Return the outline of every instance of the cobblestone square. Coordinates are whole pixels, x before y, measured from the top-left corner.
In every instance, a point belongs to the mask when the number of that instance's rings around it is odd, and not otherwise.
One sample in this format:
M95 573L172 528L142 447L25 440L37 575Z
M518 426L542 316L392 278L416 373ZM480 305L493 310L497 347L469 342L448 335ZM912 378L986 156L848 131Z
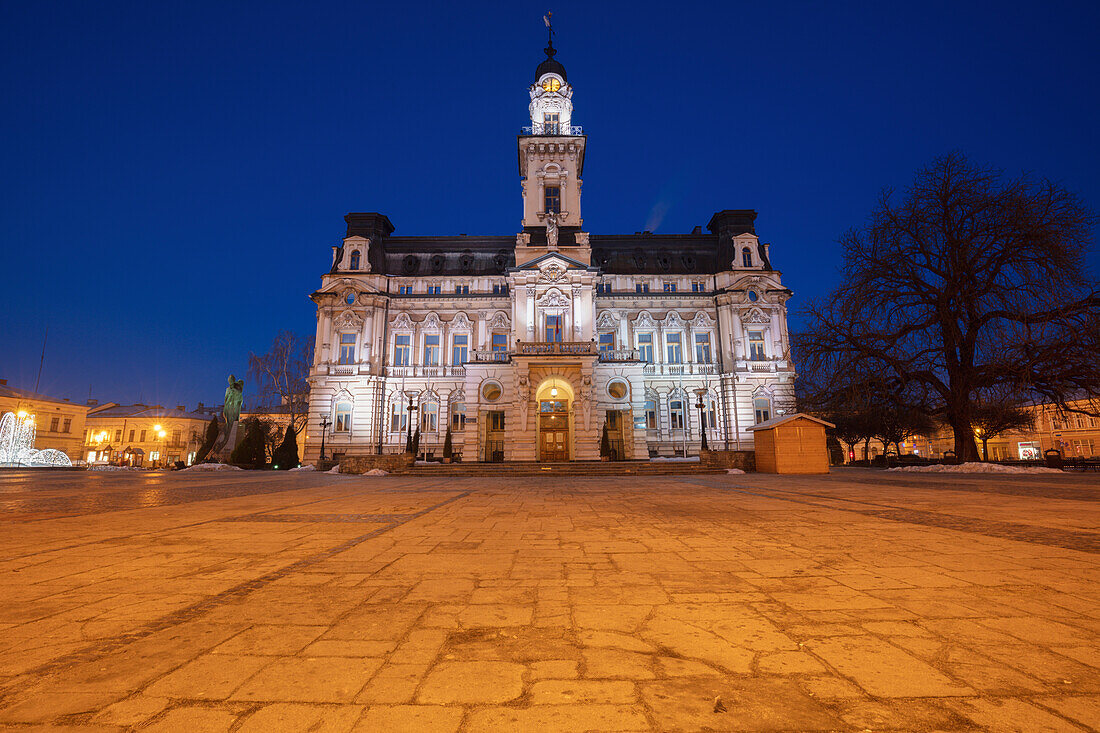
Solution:
M721 475L474 478L359 477L308 473L1 472L0 483L0 727L14 730L289 731L856 731L905 730L1079 731L1100 728L1100 477L1080 474L1016 476L922 475L843 468L828 476Z

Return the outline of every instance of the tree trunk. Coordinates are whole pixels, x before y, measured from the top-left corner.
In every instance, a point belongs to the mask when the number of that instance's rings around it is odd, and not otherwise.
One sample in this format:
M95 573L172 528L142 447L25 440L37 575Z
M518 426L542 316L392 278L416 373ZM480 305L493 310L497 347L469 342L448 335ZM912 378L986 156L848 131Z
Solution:
M975 462L980 461L969 412L966 408L949 414L949 421L954 434L954 449L958 463Z
M982 460L988 463L988 438L984 437L982 439Z

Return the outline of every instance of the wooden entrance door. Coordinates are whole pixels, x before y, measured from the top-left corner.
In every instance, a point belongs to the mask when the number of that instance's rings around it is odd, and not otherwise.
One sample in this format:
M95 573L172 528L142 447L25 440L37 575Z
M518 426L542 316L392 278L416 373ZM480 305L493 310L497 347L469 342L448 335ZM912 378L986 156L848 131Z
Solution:
M567 405L564 401L541 401L540 405L539 418L539 460L545 462L564 462L569 460L569 417Z

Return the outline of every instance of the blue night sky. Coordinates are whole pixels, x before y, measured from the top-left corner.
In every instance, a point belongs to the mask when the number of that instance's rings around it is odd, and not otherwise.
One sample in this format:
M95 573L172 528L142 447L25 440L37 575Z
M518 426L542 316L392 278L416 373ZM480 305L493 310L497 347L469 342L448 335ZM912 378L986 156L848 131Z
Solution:
M280 328L313 334L314 308L307 295L319 286L349 210L387 213L400 234L514 234L521 216L514 136L527 119L527 88L546 44L542 3L67 3L43 1L0 4L0 272L0 377L17 387L34 388L44 330L50 329L40 391L62 397L169 404L220 401L227 372L244 373L249 351L264 351ZM864 220L882 186L903 187L931 157L956 149L1013 173L1026 169L1059 181L1100 209L1099 53L1100 3L880 3L607 3L571 2L555 5L556 46L574 87L575 120L588 134L583 211L586 229L594 233L687 232L723 208L756 208L758 230L798 301L824 294L837 281L838 235ZM1100 268L1095 249L1088 260L1094 275Z

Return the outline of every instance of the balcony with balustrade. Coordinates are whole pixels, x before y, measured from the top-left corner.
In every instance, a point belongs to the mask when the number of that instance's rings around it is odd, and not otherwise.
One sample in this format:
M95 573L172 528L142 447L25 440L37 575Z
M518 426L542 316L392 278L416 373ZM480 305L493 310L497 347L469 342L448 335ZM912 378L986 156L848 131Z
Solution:
M521 127L520 136L580 136L584 134L582 126L574 125L565 125L554 123L536 123L536 124Z
M669 364L649 363L644 366L643 373L648 376L708 376L718 374L717 364L711 363L691 363Z
M465 373L464 367L459 365L408 365L404 366L388 366L385 371L387 377L402 378L431 378L464 377Z

